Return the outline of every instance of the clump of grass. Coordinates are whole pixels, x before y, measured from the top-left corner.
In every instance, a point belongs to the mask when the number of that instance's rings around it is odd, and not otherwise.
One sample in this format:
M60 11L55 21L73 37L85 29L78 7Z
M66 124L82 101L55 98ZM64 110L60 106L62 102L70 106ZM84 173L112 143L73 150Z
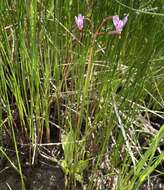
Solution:
M62 158L49 154L46 158L53 160L62 166L66 176L67 189L75 189L79 183L88 190L96 188L101 189L107 188L118 189L139 189L142 184L156 169L163 159L163 154L160 149L163 138L163 126L164 114L163 65L163 25L162 2L150 1L136 2L132 0L124 4L120 1L107 1L95 2L87 0L82 3L78 3L74 1L59 1L61 0L42 2L33 0L29 3L18 1L3 1L0 11L1 22L0 31L0 115L1 139L1 156L5 156L12 164L12 159L5 150L4 135L11 140L16 153L17 163L14 167L19 171L22 182L22 189L24 189L24 180L22 172L19 147L29 147L27 161L33 166L39 159L38 154L43 155L40 148L48 145L59 146L63 151ZM129 18L125 27L121 33L115 30L111 20L114 15L123 16L128 13ZM82 30L77 28L74 18L79 12L84 16L84 25ZM103 179L102 171L105 172L106 182ZM144 145L141 141L140 137L144 139ZM154 123L157 125L154 130Z

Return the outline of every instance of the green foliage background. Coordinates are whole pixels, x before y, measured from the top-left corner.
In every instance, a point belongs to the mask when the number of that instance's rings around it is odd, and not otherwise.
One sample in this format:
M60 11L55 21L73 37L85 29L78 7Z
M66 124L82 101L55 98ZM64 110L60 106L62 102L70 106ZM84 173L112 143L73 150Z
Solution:
M154 156L154 151L161 142L163 126L158 133L152 135L150 131L145 132L145 121L140 116L151 124L151 118L157 118L156 120L164 120L164 63L164 3L159 0L144 1L92 0L51 0L39 1L33 0L29 1L17 0L10 1L2 0L0 8L0 124L2 136L1 153L8 158L4 150L3 137L3 131L7 126L16 151L18 166L23 183L23 179L19 157L19 131L29 143L36 144L44 143L44 138L47 143L56 141L52 136L51 124L58 127L61 132L61 140L65 153L63 160L57 160L66 169L68 176L68 188L74 188L78 179L84 186L83 173L87 168L91 168L88 172L91 177L87 185L87 189L91 189L98 184L94 182L94 178L102 162L104 155L108 155L109 161L108 175L112 177L119 176L115 189L121 189L124 184L125 189L139 188L143 181L152 173L164 157L160 156ZM94 46L92 35L106 16L119 15L122 19L125 14L129 14L129 19L121 35L103 35L97 37ZM81 34L76 27L74 17L80 13L85 16L83 32ZM147 151L140 145L139 138L142 133L146 133ZM114 29L111 20L100 29L103 33ZM29 161L31 164L34 153L33 147L30 151ZM65 139L71 139L76 145L65 143ZM93 145L98 148L95 155L92 149ZM87 72L89 63L92 67L91 72ZM15 113L19 116L19 123L16 122ZM54 112L51 114L52 120L50 118L50 111L53 107ZM70 150L71 160L69 162L68 151ZM154 141L159 143L153 145ZM129 178L133 179L131 184Z

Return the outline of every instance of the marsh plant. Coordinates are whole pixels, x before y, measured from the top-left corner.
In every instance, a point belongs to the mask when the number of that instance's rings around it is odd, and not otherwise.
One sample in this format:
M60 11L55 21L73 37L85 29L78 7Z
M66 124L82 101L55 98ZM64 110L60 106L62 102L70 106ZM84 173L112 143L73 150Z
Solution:
M38 1L5 0L1 2L0 13L0 136L0 145L1 159L7 160L12 167L20 174L22 189L26 189L25 178L22 167L27 163L32 167L44 158L60 165L65 175L65 184L67 189L72 190L77 188L90 190L95 189L131 190L139 189L145 185L150 189L154 187L150 181L163 176L163 162L164 154L163 150L164 128L164 74L164 50L163 5L162 1L137 1L131 0L126 2L115 0L109 1L105 0L99 1L86 0L78 2L73 0L69 1L56 0Z

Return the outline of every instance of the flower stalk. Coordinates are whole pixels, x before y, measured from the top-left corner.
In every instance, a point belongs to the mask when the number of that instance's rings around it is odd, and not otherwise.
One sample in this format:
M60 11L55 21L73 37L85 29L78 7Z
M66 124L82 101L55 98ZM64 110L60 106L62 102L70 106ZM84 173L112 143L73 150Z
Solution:
M107 35L105 34L112 35L120 35L128 19L128 15L122 20L120 20L118 16L109 16L103 19L103 20L100 24L97 29L92 35L92 40L91 47L89 48L87 57L88 63L86 77L84 86L83 91L81 108L79 118L78 116L77 133L77 138L79 138L81 125L82 125L82 121L84 110L86 103L88 95L89 97L88 91L90 82L92 77L92 73L94 65L93 63L94 47L96 40L97 37L101 35ZM113 20L113 23L115 27L115 31L103 32L100 31L104 24L110 20ZM83 23L84 15L83 17L80 13L77 18L76 16L75 19L76 24L80 31L82 31L83 27ZM87 130L86 128L85 130Z

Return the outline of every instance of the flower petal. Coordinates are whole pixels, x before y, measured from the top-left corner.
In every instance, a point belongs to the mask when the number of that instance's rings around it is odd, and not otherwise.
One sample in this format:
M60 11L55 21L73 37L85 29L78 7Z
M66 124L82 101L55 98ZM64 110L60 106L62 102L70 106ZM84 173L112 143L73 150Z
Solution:
M123 22L124 27L127 22L128 20L128 15L127 15L123 18L122 22L123 20Z
M116 27L118 24L119 20L119 16L117 15L112 17L114 26Z
M80 14L78 14L77 18L75 15L75 22L79 30L82 30L83 28L84 18L85 17Z

